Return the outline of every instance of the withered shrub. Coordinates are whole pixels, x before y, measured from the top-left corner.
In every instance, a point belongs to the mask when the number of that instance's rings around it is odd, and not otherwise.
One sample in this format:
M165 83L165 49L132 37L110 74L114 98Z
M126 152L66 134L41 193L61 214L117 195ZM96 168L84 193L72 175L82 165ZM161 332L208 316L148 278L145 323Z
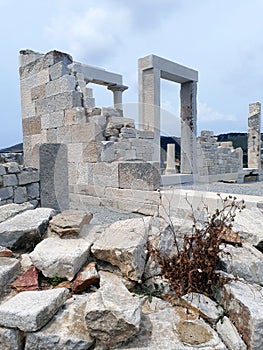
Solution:
M219 253L223 250L222 243L240 243L238 235L233 233L232 228L233 222L237 211L241 211L244 207L244 201L237 202L236 197L229 196L223 199L219 193L218 195L222 202L222 209L217 209L213 214L209 215L208 207L204 205L204 209L206 213L206 219L202 222L196 219L191 203L193 223L192 232L184 236L183 243L183 247L179 248L177 240L177 235L170 219L170 224L174 239L173 243L176 249L176 254L172 257L168 257L163 254L150 243L148 249L150 256L158 263L161 268L161 275L169 282L171 290L179 297L187 293L194 292L202 293L212 297L215 286L221 285L227 281L217 272L220 267Z

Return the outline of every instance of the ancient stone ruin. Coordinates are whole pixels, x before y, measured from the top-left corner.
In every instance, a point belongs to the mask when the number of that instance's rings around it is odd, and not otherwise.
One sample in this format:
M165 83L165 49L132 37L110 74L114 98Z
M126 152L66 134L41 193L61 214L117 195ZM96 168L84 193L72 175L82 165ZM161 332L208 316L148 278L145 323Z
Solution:
M126 87L122 85L122 77L117 74L74 62L69 55L54 51L44 55L37 54L30 51L22 51L20 71L25 164L35 167L40 170L41 190L41 201L43 205L52 207L56 209L79 208L83 205L90 204L107 204L124 209L130 209L128 205L136 205L136 199L133 194L128 195L126 190L135 190L152 191L157 190L160 186L159 164L153 162L152 143L155 134L148 130L135 130L134 120L124 117L121 107L121 96ZM92 90L86 87L90 80L94 83L106 85L114 94L114 108L95 108L95 102L92 96ZM139 197L139 203L144 200Z
M32 350L36 349L73 350L109 350L113 349L170 350L262 350L263 300L263 267L262 202L258 196L236 196L245 200L246 208L235 212L233 225L224 228L217 273L225 279L225 284L215 286L213 295L195 292L186 293L179 298L175 293L169 280L161 275L161 264L153 258L151 247L156 247L162 259L177 256L197 226L206 224L212 212L222 207L226 202L215 193L167 186L182 183L206 183L218 181L243 182L245 177L253 172L261 180L260 104L251 104L249 109L248 168L244 170L242 149L235 149L230 142L218 142L212 131L203 130L198 138L196 134L196 100L198 73L189 68L153 55L139 59L139 125L136 129L135 121L124 114L122 96L126 88L121 75L73 61L70 55L55 50L43 55L27 49L20 52L20 74L24 155L24 165L3 158L0 170L0 350ZM181 156L180 173L175 169L175 145L168 145L166 169L163 176L160 171L160 78L181 84ZM113 92L113 107L96 107L92 89L88 87L90 82L102 85ZM196 261L194 273L204 273ZM207 236L213 238L218 220ZM201 220L193 222L193 214Z
M198 72L189 68L153 55L139 59L138 65L139 77L139 126L136 130L134 120L123 115L122 102L122 94L127 89L120 74L109 72L103 69L75 62L68 54L52 51L44 55L28 50L20 52L20 74L24 153L25 165L40 169L41 193L42 204L56 209L79 208L90 204L103 205L131 211L148 206L150 213L156 212L158 205L158 195L155 191L162 186L190 182L234 181L243 182L246 175L255 173L258 179L261 175L260 116L260 103L250 105L248 148L249 169L243 169L242 149L234 149L230 143L217 144L212 132L204 130L198 140L196 136L196 124L197 120L196 99ZM174 153L168 146L167 159L169 163L163 176L160 172L160 82L161 77L181 84L181 146L180 173L175 172ZM88 87L90 82L103 85L113 92L113 107L96 107L92 89Z

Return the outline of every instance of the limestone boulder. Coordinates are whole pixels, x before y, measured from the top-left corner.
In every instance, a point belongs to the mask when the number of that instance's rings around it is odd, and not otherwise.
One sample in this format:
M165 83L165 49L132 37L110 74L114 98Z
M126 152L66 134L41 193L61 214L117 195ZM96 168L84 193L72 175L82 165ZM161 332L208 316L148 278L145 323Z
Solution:
M167 307L154 308L149 312L142 314L140 332L130 340L129 340L122 344L112 348L124 350L128 349L153 350L159 349L166 350L191 350L195 349L208 350L227 350L226 346L223 343L214 329L202 320L197 318L193 319L187 319L182 312L179 312L175 309Z
M49 223L49 227L51 231L57 234L61 237L68 236L78 236L80 233L84 225L89 223L93 217L92 213L76 210L66 210L62 212L62 213L55 216L51 219Z
M242 245L242 247L230 245L226 245L223 249L223 253L220 254L220 259L223 267L226 272L245 279L246 281L263 285L263 254L250 244L245 242Z
M8 248L13 250L30 249L40 241L47 228L49 220L55 213L54 209L44 208L36 208L38 209L24 211L24 212L19 214L12 218L0 223L0 245Z
M28 203L19 204L11 203L13 204L8 204L1 206L0 211L0 223L25 211L34 209L34 207L31 203L27 202Z
M19 260L18 260L14 258L10 258L0 257L0 290L5 286L11 281L15 278L16 273L19 271L20 265Z
M26 291L22 292L0 305L0 325L5 327L16 328L26 332L30 332L35 331L43 327L53 316L63 304L66 300L69 292L64 287L59 289L55 289L42 291Z
M222 339L229 350L238 350L236 349L242 350L246 350L247 348L246 344L244 342L240 336L236 328L230 320L225 315L216 325L216 330L221 338Z
M185 303L199 313L201 317L202 317L209 322L209 323L214 324L223 316L224 312L223 308L215 302L208 297L202 294L198 293L191 293L184 295L182 298Z
M144 270L146 258L146 245L150 221L150 217L144 217L146 218L130 219L116 222L107 227L101 237L97 239L92 247L92 252L96 258L109 263L118 267L124 276L132 280L136 281L140 280Z
M192 233L193 221L189 217L185 216L180 217L176 216L171 216L170 220L166 220L156 217L152 218L150 230L149 235L149 241L152 243L153 247L159 249L161 254L170 257L174 256L177 252L177 249L175 245L175 240L176 240L178 248L181 249L183 245L184 237L185 235L189 235Z
M237 213L235 219L233 226L233 231L238 232L241 238L243 238L253 245L257 247L259 250L263 251L263 229L262 225L263 219L263 214L261 210L257 208L253 208L249 209L244 209L241 213Z
M22 350L23 348L23 337L20 331L16 329L12 329L1 327L0 328L0 350Z
M260 350L263 348L263 297L262 299L263 292L263 288L259 286L239 281L232 281L225 285L222 293L221 300L229 315L230 319L233 323L249 349Z
M188 235L192 232L192 228L193 222L185 215L184 215L170 217L170 220L165 220L157 217L153 217L151 221L149 233L148 240L154 248L159 250L161 255L168 257L171 257L177 254L177 246L180 250L183 246L184 236ZM150 256L146 263L144 274L144 278L147 280L147 284L151 289L155 285L163 284L163 282L159 277L161 270L160 266Z
M96 285L95 286L99 284L99 275L96 268L96 264L95 262L91 262L86 266L84 266L78 274L74 282L72 287L73 293L79 293L86 290L86 289L92 285Z
M49 237L41 242L35 247L34 251L30 253L30 258L34 266L43 273L44 276L49 277L57 277L66 278L71 281L75 275L85 263L90 253L91 242L83 239L62 239L58 237Z
M101 287L96 293L90 294L86 305L85 314L85 318L88 331L91 335L96 338L99 343L106 345L109 347L126 340L138 333L140 327L141 315L141 303L137 298L133 297L118 277L108 272L100 272L101 284L100 282Z
M84 317L84 311L88 298L86 295L74 296L66 301L61 309L46 326L37 332L27 333L26 340L25 350L51 349L56 350L87 350L93 345L94 339L89 334L86 327Z

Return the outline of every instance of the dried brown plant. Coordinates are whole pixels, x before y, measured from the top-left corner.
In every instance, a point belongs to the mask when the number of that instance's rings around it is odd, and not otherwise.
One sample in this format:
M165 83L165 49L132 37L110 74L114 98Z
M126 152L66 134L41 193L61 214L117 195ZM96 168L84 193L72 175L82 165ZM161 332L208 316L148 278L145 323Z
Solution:
M209 214L208 207L204 205L206 219L202 222L195 218L194 211L192 205L188 202L192 210L193 223L192 232L184 236L183 245L180 249L177 240L177 233L174 229L170 220L170 228L173 232L174 240L173 244L176 248L176 253L173 257L168 257L163 254L149 242L148 250L150 255L161 268L162 277L169 281L170 287L179 297L187 293L196 292L212 296L214 291L215 286L221 285L226 281L224 277L217 272L220 267L219 253L223 253L223 243L233 239L232 225L237 211L241 211L244 207L244 201L237 201L236 197L229 196L225 198L218 194L221 200L222 205L222 209L216 209L213 214ZM236 234L237 244L239 240Z

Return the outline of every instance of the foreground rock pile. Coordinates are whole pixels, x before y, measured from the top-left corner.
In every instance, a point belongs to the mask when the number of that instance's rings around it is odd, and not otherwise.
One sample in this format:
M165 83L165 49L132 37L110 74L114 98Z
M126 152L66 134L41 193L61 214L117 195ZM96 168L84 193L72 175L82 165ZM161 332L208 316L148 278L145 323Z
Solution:
M148 240L155 243L161 251L173 254L171 233L168 225L162 218L143 216L126 219L124 214L115 215L115 220L106 220L107 216L105 208L104 221L96 216L96 212L65 211L58 215L50 208L35 208L29 204L9 204L1 207L0 212L0 350L72 349L147 349L188 350L192 349L213 350L241 350L250 349L263 350L263 278L262 237L261 228L263 215L260 210L245 210L243 216L237 215L234 230L238 230L241 238L237 244L226 244L225 250L227 254L221 256L222 269L227 273L239 276L216 291L215 301L199 293L190 293L179 299L174 297L163 299L156 297L158 289L162 287L169 292L169 286L161 284L157 266L149 258L146 244ZM191 220L187 216L171 218L174 226L180 233L179 242L192 225ZM255 218L251 233L248 217Z

